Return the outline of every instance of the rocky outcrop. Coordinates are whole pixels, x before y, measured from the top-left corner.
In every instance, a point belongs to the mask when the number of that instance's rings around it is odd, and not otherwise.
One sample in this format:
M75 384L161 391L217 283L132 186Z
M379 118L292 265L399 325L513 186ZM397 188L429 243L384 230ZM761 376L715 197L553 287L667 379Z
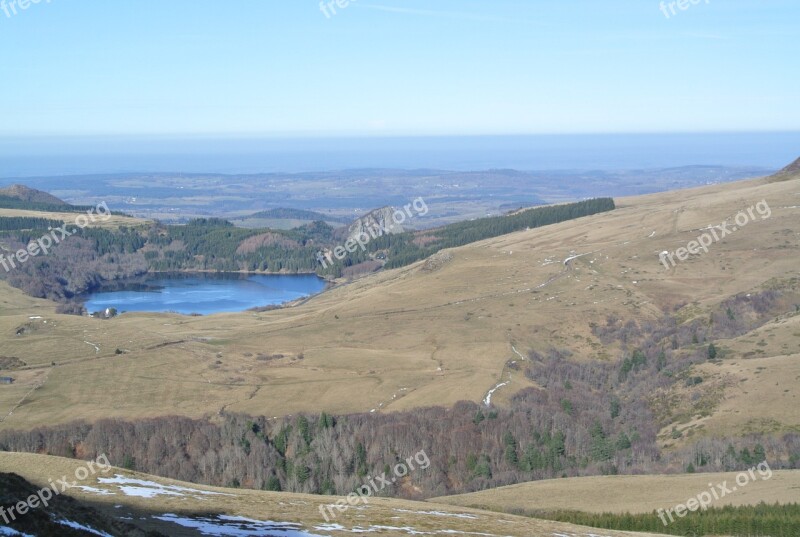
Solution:
M449 252L445 251L441 251L432 255L425 261L420 269L423 272L434 272L438 270L448 263L453 260L453 255Z
M365 233L371 236L377 236L387 234L394 234L401 233L405 231L401 223L397 222L394 217L395 209L388 206L371 211L350 225L347 232L347 238L357 238L360 234Z

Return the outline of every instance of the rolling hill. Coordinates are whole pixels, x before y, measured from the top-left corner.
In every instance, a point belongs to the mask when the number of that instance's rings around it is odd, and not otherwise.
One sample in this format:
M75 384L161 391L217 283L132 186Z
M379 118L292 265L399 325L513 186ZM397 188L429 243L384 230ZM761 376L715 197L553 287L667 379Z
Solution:
M565 511L579 511L595 513L627 513L646 514L682 503L688 499L709 489L709 484L736 483L737 472L722 473L632 476L601 476L539 481L497 488L469 494L434 498L428 501L455 506L470 507L517 514ZM735 492L714 501L714 507L756 505L763 502L770 504L797 502L796 492L800 486L800 470L770 472L768 480L756 473L757 478Z
M239 226L249 228L268 228L288 230L316 222L324 222L333 227L338 227L350 223L352 219L332 214L324 214L316 211L287 208L274 208L230 219L230 221Z
M24 185L15 184L0 189L0 197L11 198L30 203L57 206L62 206L69 207L68 203L48 193L28 187Z
M63 423L77 413L88 418L157 416L167 408L182 415L199 416L223 410L256 413L268 407L273 415L326 411L340 413L412 409L429 405L451 405L463 399L481 402L495 385L492 402L502 404L511 394L535 384L505 366L519 354L558 348L568 349L581 360L608 360L616 345L604 345L593 332L592 324L605 324L608 318L660 319L667 311L686 321L706 315L711 308L732 296L774 286L791 290L796 276L798 180L775 182L756 180L618 200L618 210L547 227L519 232L450 250L433 271L426 262L370 276L334 289L297 306L266 313L246 313L195 318L167 315L127 314L108 324L85 318L54 315L51 303L31 299L3 285L4 306L0 312L0 331L13 336L20 326L29 326L22 337L7 337L3 352L29 363L14 388L0 390L3 407L11 410L21 398L25 402L1 427ZM711 251L665 270L658 253L687 244L706 228L764 199L773 213L713 245ZM758 360L777 367L800 350L793 317L765 325L776 346L755 348ZM266 351L304 357L303 362L261 365L251 357ZM752 407L745 406L729 426L745 425L764 416L750 416ZM779 413L770 417L780 427L797 428L797 416ZM739 362L732 360L716 370L722 378ZM784 398L797 397L796 390L789 386ZM128 352L122 360L114 352L120 347ZM201 394L194 389L198 382L205 386ZM746 397L739 389L729 397ZM314 397L296 397L308 390Z
M349 438L363 438L365 468L380 468L392 451L429 447L439 473L407 495L424 498L541 478L618 472L679 473L696 464L699 471L737 470L763 456L776 468L798 468L800 419L797 413L800 343L800 278L798 270L800 175L773 177L616 200L616 210L534 229L524 230L441 251L425 261L368 276L280 310L196 317L129 313L108 321L55 314L53 304L0 285L0 328L7 371L17 382L0 387L0 442L74 456L135 429L228 431L237 444L212 448L224 463L199 475L207 460L183 444L176 453L184 466L159 456L140 436L129 437L115 452L117 465L136 452L142 470L218 484L246 474L242 486L263 488L270 478L235 460L263 461L288 491L346 490L357 476L326 486L328 457L348 459L356 449ZM710 236L707 252L691 242ZM173 422L172 415L193 418L194 422ZM327 433L328 415L340 424ZM252 447L272 450L259 459Z
M494 514L477 510L382 498L370 498L327 519L320 513L343 498L203 487L111 467L98 468L93 475L84 462L39 455L0 453L0 472L13 472L17 477L0 473L0 483L4 484L4 497L21 498L47 486L52 476L65 476L76 485L58 496L53 509L46 513L62 523L54 523L35 509L18 521L5 526L20 531L38 530L41 526L55 526L60 533L36 533L41 537L49 535L109 535L137 535L183 537L202 535L278 535L288 537L339 537L363 533L376 533L390 537L414 535L461 535L547 537L566 535L573 537L645 537L651 534L595 530L575 525L508 516L499 521ZM71 533L65 525L65 521L85 530ZM90 475L84 480L73 479L79 470ZM4 531L4 522L0 519L0 532Z

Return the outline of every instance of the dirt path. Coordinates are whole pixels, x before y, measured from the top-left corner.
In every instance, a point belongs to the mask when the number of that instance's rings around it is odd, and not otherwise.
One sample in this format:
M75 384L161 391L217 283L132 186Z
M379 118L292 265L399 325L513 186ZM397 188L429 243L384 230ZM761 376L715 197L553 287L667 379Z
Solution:
M9 412L4 416L0 417L0 423L5 422L20 406L24 404L29 397L37 390L44 386L49 376L50 372L54 369L51 367L45 374L44 378L30 389L17 403L13 405Z

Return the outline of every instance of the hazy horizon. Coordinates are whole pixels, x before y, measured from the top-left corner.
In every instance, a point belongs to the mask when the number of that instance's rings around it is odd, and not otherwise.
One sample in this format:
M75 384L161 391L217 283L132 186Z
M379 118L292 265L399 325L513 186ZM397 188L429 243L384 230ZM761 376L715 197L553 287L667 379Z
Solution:
M688 166L757 167L769 170L779 169L795 159L800 142L800 132L754 132L746 133L584 134L558 135L459 136L299 138L217 137L105 137L0 138L0 178L125 173L217 173L224 174L295 173L367 168L424 169L471 171L490 169L547 170L612 170L666 168Z

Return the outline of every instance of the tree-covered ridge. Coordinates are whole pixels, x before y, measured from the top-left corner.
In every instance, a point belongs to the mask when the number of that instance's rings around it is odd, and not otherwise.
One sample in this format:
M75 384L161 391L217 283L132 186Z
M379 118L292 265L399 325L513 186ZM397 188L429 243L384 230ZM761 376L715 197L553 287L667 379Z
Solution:
M247 229L235 227L228 221L216 219L197 219L184 226L155 226L148 231L145 254L152 269L159 271L198 270L288 272L314 272L317 268L316 251L332 241L333 228L319 221L293 230ZM240 248L245 241L267 234L279 240L255 242L256 248Z
M510 233L528 228L532 229L547 225L558 223L615 209L615 204L613 198L598 198L574 203L540 207L524 210L510 215L489 217L472 221L458 222L433 231L432 236L438 239L437 246L441 248L450 248Z
M451 224L437 229L380 236L369 242L365 251L357 250L321 272L339 276L344 268L368 261L380 253L386 258L385 268L398 268L426 258L445 248L452 248L518 231L554 224L615 209L615 204L613 198L599 198L573 203L532 208L507 215L483 218Z
M343 223L349 223L350 219L342 217L327 215L314 211L300 209L284 208L276 208L262 211L247 216L244 218L259 219L281 219L336 222Z
M139 275L147 271L230 271L284 273L316 273L322 276L341 276L348 267L369 262L375 267L397 268L421 260L445 248L450 248L520 230L556 223L613 209L615 204L609 197L568 204L530 209L507 215L458 223L432 230L380 236L369 242L364 252L358 249L340 262L324 267L318 260L318 252L335 247L343 240L340 233L325 222L316 221L291 230L238 228L227 220L216 218L198 218L184 225L153 224L121 227L114 229L96 228L72 229L71 235L52 248L49 253L19 267L13 275L0 274L10 283L34 296L62 301L69 300L108 281ZM0 229L10 251L17 251L42 235L42 230L62 223L50 220L33 218L0 220Z
M0 217L0 232L6 231L40 230L45 231L49 228L55 228L60 226L64 223L62 221L35 217Z
M22 184L13 184L7 187L0 188L0 196L5 196L28 202L33 202L52 205L59 205L68 206L68 203L47 192L26 186Z
M94 207L88 206L79 206L75 205L47 203L22 200L18 198L0 194L0 208L37 211L46 212L85 212L94 209Z
M433 242L422 248L418 259L424 258L442 249L456 247L526 229L532 229L604 212L615 210L615 204L613 198L599 198L579 202L560 205L539 207L504 216L489 217L472 221L458 222L428 233L416 234L417 236L433 238ZM390 260L388 267L400 266L401 260Z
M99 255L114 254L135 254L141 250L147 243L146 238L136 227L120 226L117 230L112 230L100 228L78 228L74 231L73 235L82 237L92 244L92 250Z

